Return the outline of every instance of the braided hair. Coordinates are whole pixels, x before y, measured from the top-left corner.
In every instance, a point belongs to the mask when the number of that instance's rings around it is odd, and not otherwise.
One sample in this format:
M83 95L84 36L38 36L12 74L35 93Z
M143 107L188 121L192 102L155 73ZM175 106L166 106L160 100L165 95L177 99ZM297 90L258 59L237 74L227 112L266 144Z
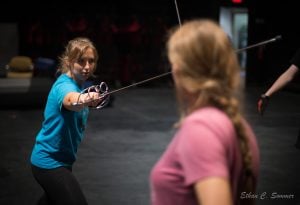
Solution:
M253 179L252 166L252 161L250 148L243 121L239 98L240 78L239 73L240 69L236 54L230 40L226 34L214 20L205 19L200 20L193 20L184 24L183 26L171 31L167 45L168 57L173 68L172 73L173 74L177 92L177 97L179 105L179 111L181 116L177 125L180 126L181 121L189 114L197 109L208 106L213 106L225 112L232 122L235 129L242 158L243 170L243 181L239 191L245 191L248 193L255 191L255 184ZM253 203L253 201L243 200L242 203Z

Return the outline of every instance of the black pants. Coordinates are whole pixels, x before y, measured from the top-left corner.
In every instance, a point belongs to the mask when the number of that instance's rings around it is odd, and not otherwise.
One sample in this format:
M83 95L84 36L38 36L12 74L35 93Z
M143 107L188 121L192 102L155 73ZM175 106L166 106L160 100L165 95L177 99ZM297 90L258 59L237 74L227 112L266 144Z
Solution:
M40 199L37 204L40 205L81 205L87 205L87 202L78 182L72 173L72 169L65 167L60 167L53 169L42 169L35 166L31 164L33 176L43 189L45 193Z

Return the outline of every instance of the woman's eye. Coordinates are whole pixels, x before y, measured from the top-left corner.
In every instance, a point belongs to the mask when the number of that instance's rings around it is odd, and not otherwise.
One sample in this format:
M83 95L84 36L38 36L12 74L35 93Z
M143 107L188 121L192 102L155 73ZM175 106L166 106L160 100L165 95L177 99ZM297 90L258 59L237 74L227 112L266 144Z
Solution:
M84 60L82 59L78 59L78 64L84 64Z
M90 64L96 63L95 62L95 60L93 59L78 59L78 64L82 64L80 65L85 64L88 62Z
M91 64L95 63L95 60L94 59L90 59L88 60L89 64Z

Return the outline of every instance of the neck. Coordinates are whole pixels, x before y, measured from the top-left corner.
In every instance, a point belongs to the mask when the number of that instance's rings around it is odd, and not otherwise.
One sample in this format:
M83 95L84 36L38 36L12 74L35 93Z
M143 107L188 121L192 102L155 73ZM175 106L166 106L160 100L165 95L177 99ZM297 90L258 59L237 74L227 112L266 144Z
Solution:
M84 81L83 81L78 78L76 78L76 74L75 76L71 71L69 71L65 74L74 80L79 86L82 86L84 83Z

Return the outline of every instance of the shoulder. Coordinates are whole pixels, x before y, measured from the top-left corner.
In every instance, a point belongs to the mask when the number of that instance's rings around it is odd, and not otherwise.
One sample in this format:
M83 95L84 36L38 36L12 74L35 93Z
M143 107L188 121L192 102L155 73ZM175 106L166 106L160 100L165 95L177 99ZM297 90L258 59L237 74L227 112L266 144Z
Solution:
M74 80L65 74L61 74L56 80L52 87L52 92L55 94L53 95L65 96L67 93L72 92L79 92L81 91L77 84L76 84Z
M61 75L57 77L56 82L57 83L68 82L72 82L72 80L69 76L65 74L61 74Z
M231 121L225 112L216 108L212 107L206 107L195 111L187 117L184 121L184 123L197 122L210 123L214 123L220 125L225 123L226 124L231 124Z
M74 80L65 74L61 74L56 80L54 84L54 86L59 87L78 87Z
M181 130L185 131L189 133L193 132L200 133L206 133L206 135L215 136L215 138L220 140L222 141L231 139L234 135L235 137L235 130L231 120L224 112L216 108L212 107L207 107L197 110L188 116L183 122L181 128Z

